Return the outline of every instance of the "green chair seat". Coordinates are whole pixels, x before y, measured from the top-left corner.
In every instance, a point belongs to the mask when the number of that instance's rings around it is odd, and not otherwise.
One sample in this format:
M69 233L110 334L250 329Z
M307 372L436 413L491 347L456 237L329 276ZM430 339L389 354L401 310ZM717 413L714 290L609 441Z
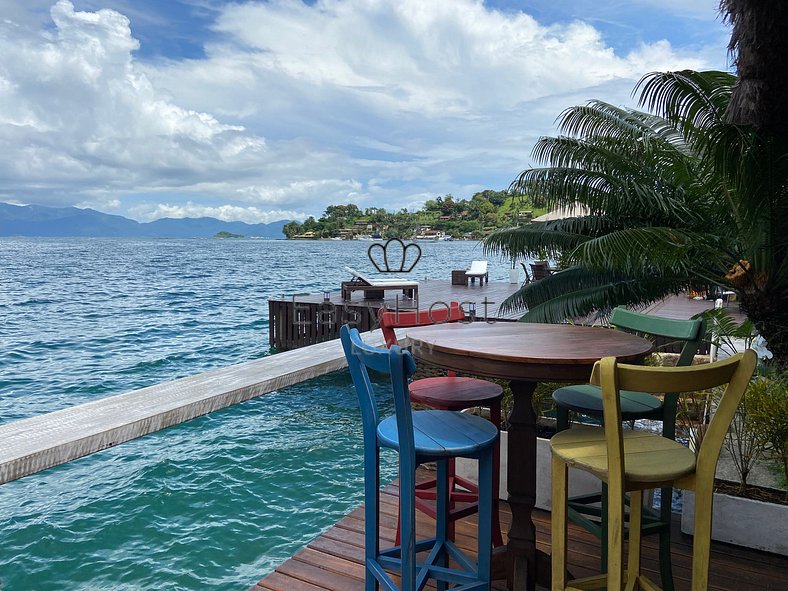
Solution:
M575 412L601 419L603 411L601 389L589 384L562 387L552 393L552 397L556 404ZM622 390L620 392L622 419L626 421L642 419L662 419L663 403L661 399L648 393Z

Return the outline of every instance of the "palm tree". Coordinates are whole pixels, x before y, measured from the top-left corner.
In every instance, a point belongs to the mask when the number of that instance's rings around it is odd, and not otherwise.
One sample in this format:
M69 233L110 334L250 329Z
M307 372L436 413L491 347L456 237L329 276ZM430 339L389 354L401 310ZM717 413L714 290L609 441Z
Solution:
M586 205L588 215L499 231L484 240L487 250L513 256L549 256L560 259L564 270L544 280L525 286L504 303L510 309L528 310L523 320L557 322L622 305L643 305L693 287L717 285L738 291L743 309L783 364L788 359L787 248L788 218L785 214L786 153L765 155L757 133L724 120L737 78L725 72L681 72L648 74L639 84L641 105L651 112L619 108L598 100L566 110L558 120L562 136L541 138L534 148L534 158L546 165L524 171L509 187L516 194L543 199L550 206Z
M758 219L751 222L765 230L766 239L757 252L761 259L755 263L756 285L742 302L742 307L774 349L781 348L780 366L786 367L785 342L786 338L786 271L785 267L786 249L785 219L788 213L788 184L786 171L788 167L788 86L788 63L785 59L785 32L788 28L788 4L782 0L720 0L720 10L724 19L733 26L729 48L738 73L738 79L726 112L725 121L750 132L750 142L739 163L740 172L738 187L739 198Z

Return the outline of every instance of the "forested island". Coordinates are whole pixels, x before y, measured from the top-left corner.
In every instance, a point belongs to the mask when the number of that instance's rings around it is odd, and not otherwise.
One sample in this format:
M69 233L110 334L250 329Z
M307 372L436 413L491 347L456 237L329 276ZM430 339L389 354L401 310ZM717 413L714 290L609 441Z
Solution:
M362 211L354 204L328 206L320 219L310 217L302 223L293 221L285 224L282 230L288 239L362 239L373 238L430 239L465 239L478 240L494 230L524 223L547 211L526 198L513 197L506 191L485 190L475 194L469 199L456 199L450 194L427 201L420 211L410 212L405 209L395 212L388 212L385 208L371 207Z

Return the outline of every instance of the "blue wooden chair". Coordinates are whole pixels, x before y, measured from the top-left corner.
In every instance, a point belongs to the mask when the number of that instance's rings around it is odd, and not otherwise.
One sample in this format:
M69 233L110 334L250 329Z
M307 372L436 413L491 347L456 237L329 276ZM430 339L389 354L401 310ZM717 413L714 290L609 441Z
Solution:
M411 402L439 410L457 411L477 407L487 407L490 411L490 421L501 431L501 405L503 390L501 386L491 381L467 377L458 377L455 372L450 371L447 376L429 377L411 381L408 388ZM465 314L458 302L452 301L447 307L437 306L428 310L389 311L384 307L379 310L378 319L387 346L398 345L395 328L413 327L465 320ZM476 512L478 499L477 484L457 475L454 468L454 461L449 460L449 538L454 541L454 522ZM496 443L493 464L493 543L495 547L503 545L498 509L500 453ZM434 503L436 486L435 479L419 482L416 488L416 508L432 517L436 518ZM400 543L400 532L397 528L396 545Z
M493 450L498 437L497 427L477 416L442 410L412 411L408 391L408 379L415 371L416 367L410 353L395 345L388 349L380 349L364 344L357 330L344 325L339 332L361 408L364 445L365 509L365 555L366 591L376 591L382 585L386 591L421 591L429 579L435 580L438 591L443 591L452 584L452 590L470 591L487 590L490 586L492 535L492 474ZM457 457L475 458L479 461L479 518L477 560L473 563L448 537L448 460ZM380 550L379 493L379 455L381 447L396 450L399 456L401 545ZM426 462L437 462L437 512L435 537L416 541L415 504L415 474L417 467ZM369 369L389 375L395 409L395 415L380 419L371 381L368 374ZM387 570L397 572L401 577L401 587L397 587ZM426 558L417 560L417 553L428 552ZM450 557L455 563L449 567Z

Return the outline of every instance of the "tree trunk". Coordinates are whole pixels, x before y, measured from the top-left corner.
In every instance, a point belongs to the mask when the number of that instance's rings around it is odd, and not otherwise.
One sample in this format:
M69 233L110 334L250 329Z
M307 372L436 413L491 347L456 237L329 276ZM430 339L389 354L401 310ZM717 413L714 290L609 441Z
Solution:
M785 57L786 32L788 28L788 3L784 0L721 0L720 7L723 19L733 25L729 49L739 77L726 113L726 120L730 123L752 127L778 138L785 138L788 134L788 113L784 107L788 102L788 61Z

